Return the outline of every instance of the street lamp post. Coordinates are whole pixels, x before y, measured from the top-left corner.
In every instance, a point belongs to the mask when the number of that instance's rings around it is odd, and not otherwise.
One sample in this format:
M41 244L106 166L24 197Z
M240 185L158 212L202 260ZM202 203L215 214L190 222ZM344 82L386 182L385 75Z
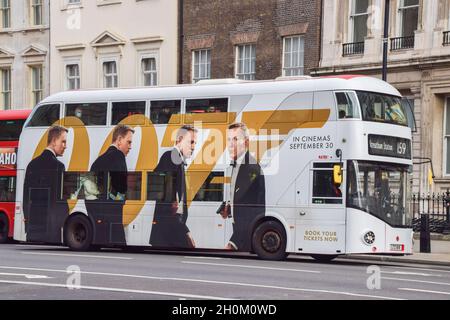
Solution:
M384 22L384 26L383 47L383 59L382 76L383 81L387 81L387 60L388 50L389 30L389 25L390 5L390 0L385 0L385 7Z

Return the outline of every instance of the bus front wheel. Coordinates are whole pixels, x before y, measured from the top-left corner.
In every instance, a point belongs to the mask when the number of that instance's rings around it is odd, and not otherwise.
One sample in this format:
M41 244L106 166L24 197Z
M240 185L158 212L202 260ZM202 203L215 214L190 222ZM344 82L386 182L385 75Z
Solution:
M90 222L88 218L83 215L77 215L69 219L64 230L64 237L65 243L71 250L78 251L88 251L91 247L93 239L93 229Z
M270 260L283 260L287 257L286 248L286 234L284 229L282 225L275 221L265 221L258 226L255 230L253 234L252 240L253 250L261 259Z
M0 242L1 244L6 243L8 239L9 229L9 223L8 219L6 215L2 213L0 213Z

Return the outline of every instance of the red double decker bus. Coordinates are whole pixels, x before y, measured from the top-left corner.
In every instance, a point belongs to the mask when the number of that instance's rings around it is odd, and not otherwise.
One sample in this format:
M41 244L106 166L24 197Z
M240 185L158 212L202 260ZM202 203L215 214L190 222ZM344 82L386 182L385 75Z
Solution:
M0 111L0 243L5 243L8 239L13 237L13 232L15 203L16 177L17 150L19 138L24 123L31 111L32 110L9 110L5 111Z

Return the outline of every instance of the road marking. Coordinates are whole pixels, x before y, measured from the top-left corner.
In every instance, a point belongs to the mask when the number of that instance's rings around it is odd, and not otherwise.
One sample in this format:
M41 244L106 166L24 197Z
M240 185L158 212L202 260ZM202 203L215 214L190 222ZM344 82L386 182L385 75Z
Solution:
M394 278L386 277L382 277L382 279L398 281L411 282L421 283L432 284L448 286L450 286L450 283L437 282L429 281L420 280L408 279Z
M423 268L407 267L399 267L389 266L389 268L404 269L409 269L425 271L439 272L446 273L450 273L450 271L448 270L432 269Z
M112 292L131 293L148 294L164 296L177 297L181 297L193 299L221 300L230 300L229 298L210 296L198 295L192 294L178 293L158 291L136 290L131 289L113 288L106 287L84 286L79 286L78 289L90 290L105 291ZM51 287L55 287L68 289L67 285L57 284L44 283L34 282L12 281L8 281L0 280L0 283L14 284L29 285Z
M12 273L0 273L0 276L15 276L24 277L28 279L50 279L50 277L43 275L24 274Z
M133 258L127 257L104 256L84 255L76 254L72 254L52 253L46 253L28 252L21 252L22 254L29 255L35 255L54 256L58 256L77 257L89 258L102 259L110 259L129 260L133 260Z
M406 291L410 291L426 293L440 294L445 295L450 295L450 292L433 291L431 290L413 289L411 288L399 288L398 290Z
M405 300L405 299L381 296L354 293L316 289L311 289L287 287L283 287L248 283L230 282L209 280L197 279L176 278L162 277L158 277L134 275L107 273L92 272L80 271L81 274L99 275L121 277L136 278L156 280L178 281L183 282L203 283L210 284L215 284L245 287L261 288L266 289L300 292L323 293L338 295L343 295L347 296L371 298L375 299L394 300ZM5 269L30 270L38 271L57 272L67 273L68 272L65 270L46 269L17 267L5 266L0 266L0 268Z
M442 277L439 275L435 275L423 273L407 272L398 271L392 272L382 271L380 272L386 274L403 275L411 275L415 276L432 277Z
M15 244L14 246L20 247L24 247L41 248L56 248L61 249L68 248L68 247L53 245L42 245L24 244Z
M223 258L218 257L214 257L198 256L184 256L184 258L195 259L202 259L219 260L223 260Z
M235 267L240 268L261 269L267 270L288 271L298 272L311 273L317 273L315 274L321 273L320 271L306 270L297 269L281 268L268 267L249 265L243 265L231 264L213 263L201 262L185 261L181 261L181 263L189 264L206 265L218 266Z

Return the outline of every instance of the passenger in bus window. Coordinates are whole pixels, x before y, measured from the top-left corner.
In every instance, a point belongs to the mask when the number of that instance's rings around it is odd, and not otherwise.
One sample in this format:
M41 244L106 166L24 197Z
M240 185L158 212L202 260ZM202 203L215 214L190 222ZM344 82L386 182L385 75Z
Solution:
M250 153L249 148L249 131L245 124L241 123L234 123L228 127L227 139L228 149L232 162L231 184L229 197L231 212L231 219L233 219L233 233L226 247L228 250L251 251L251 225L258 217L265 215L265 180L263 172L256 160ZM230 217L228 210L224 210L221 216L225 219Z
M68 130L60 126L53 126L48 130L47 147L42 154L30 162L26 169L24 185L24 207L25 226L27 237L27 241L40 240L46 239L47 242L59 243L61 239L61 231L65 220L69 213L68 205L66 201L58 201L58 195L61 189L61 178L65 170L65 165L56 158L63 156L67 143L67 136Z
M112 143L105 153L98 157L91 166L90 171L96 173L98 177L102 176L104 182L109 181L105 199L89 201L85 201L88 214L96 221L103 220L103 228L97 227L97 241L125 244L126 242L123 224L123 207L125 203L125 196L127 192L127 180L128 170L126 162L126 157L131 149L134 130L127 125L119 124L114 128L112 138ZM113 228L112 231L108 228Z
M154 171L171 177L174 185L173 189L173 194L166 196L164 200L158 200L156 203L152 229L149 243L153 246L158 247L191 248L195 248L195 243L190 231L186 224L188 218L187 195L185 172L186 160L192 157L197 141L197 129L189 125L185 125L178 130L176 137L176 144L173 149L164 153L161 157L157 166ZM169 198L169 201L163 201Z

